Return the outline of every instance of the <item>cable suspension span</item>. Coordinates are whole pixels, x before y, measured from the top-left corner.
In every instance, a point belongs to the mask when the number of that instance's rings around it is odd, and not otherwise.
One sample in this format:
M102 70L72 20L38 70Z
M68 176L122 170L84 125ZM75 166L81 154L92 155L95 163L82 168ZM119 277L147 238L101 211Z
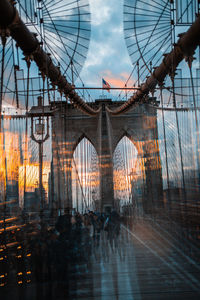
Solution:
M52 61L50 57L42 48L35 34L31 33L27 27L23 22L19 16L18 12L14 6L14 1L4 0L0 0L0 29L6 29L8 33L17 43L23 52L25 56L35 61L40 71L50 79L53 86L57 86L60 92L64 93L66 97L69 97L70 101L78 108L87 114L92 115L98 114L100 110L95 110L90 107L74 90L74 88L66 79L61 73L59 67L55 66Z
M90 115L97 115L101 109L96 110L91 107L75 92L74 88L61 73L59 68L55 66L49 56L42 48L39 42L34 34L30 32L19 16L18 12L11 2L14 3L14 1L4 0L0 0L0 27L7 30L11 36L17 43L17 44L22 50L25 56L27 56L35 61L40 71L50 79L53 86L57 86L59 90L64 93L77 108ZM187 32L180 35L178 42L174 45L174 49L168 54L164 54L164 58L161 64L157 67L156 67L151 75L128 100L121 106L114 110L107 109L112 115L116 115L127 112L134 104L148 102L147 95L154 90L157 84L161 85L168 74L172 76L180 62L184 59L191 60L195 50L200 43L200 16L198 16L195 22L191 26Z
M134 94L129 98L127 102L126 102L115 110L110 110L107 106L107 111L113 115L118 115L126 112L131 108L133 104L144 102L148 102L148 98L146 97L149 93L154 91L155 87L162 84L165 78L168 74L172 76L180 62L185 58L187 62L193 59L193 55L198 45L200 45L200 34L199 36L200 28L200 15L198 15L197 19L191 26L186 33L179 34L179 40L174 46L173 50L169 54L164 54L164 58L159 66L154 68L153 72Z

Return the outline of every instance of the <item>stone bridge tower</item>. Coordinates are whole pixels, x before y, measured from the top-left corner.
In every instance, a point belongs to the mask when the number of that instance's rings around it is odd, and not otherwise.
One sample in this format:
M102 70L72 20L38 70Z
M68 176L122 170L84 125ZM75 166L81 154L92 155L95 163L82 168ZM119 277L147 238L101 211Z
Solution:
M86 137L92 144L96 150L99 160L100 182L100 201L99 208L103 211L108 207L114 207L113 165L113 154L117 145L122 138L126 136L133 142L138 152L138 159L142 160L145 183L145 194L143 198L143 209L146 213L155 211L162 206L162 177L158 142L157 121L157 113L155 108L146 104L138 105L127 113L119 116L112 116L106 111L106 105L111 109L118 107L123 102L113 102L108 99L100 99L89 105L97 109L101 107L100 113L95 117L91 117L74 108L71 104L63 103L56 103L56 109L52 118L52 150L53 154L52 165L52 183L53 198L52 200L54 208L58 207L63 209L72 207L72 168L73 154L76 147L82 138Z

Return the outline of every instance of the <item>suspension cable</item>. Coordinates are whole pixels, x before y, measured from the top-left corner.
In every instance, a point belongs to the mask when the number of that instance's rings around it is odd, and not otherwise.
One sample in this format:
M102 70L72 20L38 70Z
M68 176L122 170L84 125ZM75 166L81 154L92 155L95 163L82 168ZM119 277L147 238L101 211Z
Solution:
M189 50L192 52L196 49L200 42L199 30L200 26L200 16L198 16L196 20L188 30L185 34L180 35L178 42L174 46L173 50L168 54L166 54L163 60L159 66L155 68L154 72L152 74L141 86L134 95L130 97L127 102L126 102L115 110L107 109L112 115L118 115L128 111L135 104L136 104L148 101L145 97L148 93L154 89L158 83L162 83L165 79L166 75L170 73L171 69L175 69L183 59Z
M198 173L198 179L199 189L200 187L200 148L199 133L199 126L197 114L197 109L195 93L194 87L194 83L192 71L192 62L193 58L191 57L189 57L188 60L188 66L189 68L191 81L192 87L193 100L194 106L195 117L196 129L197 145L198 149L197 154Z
M12 43L12 48L13 56L14 72L15 87L16 101L17 108L19 108L19 99L18 88L17 77L17 73L16 73L19 67L20 66L16 66L15 61L14 49L13 40Z
M5 54L6 40L7 42L6 34L5 30L2 30L1 33L1 38L3 47L2 52L2 60L1 73L1 77L0 104L0 144L1 142L0 147L4 148L3 149L3 158L2 156L5 171L4 172L4 178L3 183L4 181L3 192L3 236L5 251L6 255L7 253L7 248L6 225L6 207L7 193L6 188L7 190L7 165L5 147L5 142L4 125L2 128L2 108L3 96L4 72Z
M6 42L7 40L5 30L2 30L1 34L1 38L3 47L2 52L2 57L1 74L1 82L0 99L0 134L1 132L1 128L2 114L2 110L3 94L4 77L4 72L5 56L5 52Z
M15 13L15 20L10 22L9 28L11 32L11 36L17 40L19 44L23 51L28 52L33 55L34 59L38 65L39 69L44 71L47 74L46 68L43 62L47 62L48 68L51 72L47 75L51 78L52 83L58 85L71 100L77 107L86 113L95 116L99 111L92 108L83 101L73 89L71 85L67 81L60 73L47 56L45 52L39 49L39 45L37 40L28 30L22 22L20 18ZM157 85L158 81L163 81L165 77L169 72L169 68L172 62L172 58L174 55L174 70L180 62L189 48L193 51L199 43L200 15L195 22L185 34L179 39L178 44L174 46L174 50L165 57L160 66L155 69L153 73L146 81L136 93L124 104L115 110L109 110L110 114L116 115L128 111L135 103L148 101L144 97ZM5 10L4 3L7 8L9 5L7 0L2 0L0 6L0 10L2 16ZM14 9L11 5L6 12L8 15L8 20L10 20L14 13ZM28 38L27 42L20 39L23 32L24 36ZM14 25L18 24L18 26Z
M73 155L73 160L75 168L76 173L80 187L83 198L85 204L86 210L88 208L86 199L83 191L83 187L81 181L78 171L77 166ZM82 166L81 167L82 169ZM82 209L83 211L83 208Z
M57 85L59 89L63 91L65 95L69 97L72 103L76 105L79 109L88 114L92 116L96 116L100 110L95 110L90 106L76 93L71 85L61 73L58 69L53 63L46 53L46 52L41 49L40 44L36 37L31 33L22 21L19 16L16 9L6 0L2 0L0 3L0 21L3 14L7 15L9 21L11 19L9 15L16 16L10 22L8 26L10 30L11 35L17 42L22 51L28 55L32 55L32 56L39 68L39 70L49 77L53 85ZM21 38L23 35L23 39Z
M27 78L26 101L25 105L26 109L26 115L25 132L25 153L24 158L25 162L24 169L24 209L26 212L26 196L27 172L28 153L28 115L29 99L29 92L30 72L30 68L31 62L29 57L26 57L25 60L26 60L27 68Z
M171 204L170 189L169 176L168 161L167 144L166 136L165 123L164 109L162 108L164 108L163 101L163 94L162 85L160 85L161 102L162 112L162 118L163 130L164 140L165 156L166 169L167 177L168 194L169 202L169 208L171 211Z

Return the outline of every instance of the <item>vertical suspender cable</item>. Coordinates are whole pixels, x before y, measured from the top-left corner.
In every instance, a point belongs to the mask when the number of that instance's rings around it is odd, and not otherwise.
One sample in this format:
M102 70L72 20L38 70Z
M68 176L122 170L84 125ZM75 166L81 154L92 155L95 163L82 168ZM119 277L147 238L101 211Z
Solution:
M175 84L174 86L175 73L174 64L172 63L171 77L172 83L172 89L173 105L175 109L176 122L178 135L178 141L180 154L181 162L181 167L182 177L184 196L184 200L186 203L186 195L185 184L185 180L183 164L182 150L181 143L180 132L178 118L176 103L175 92ZM171 11L172 13L172 17L171 22L172 26L171 35L171 40L172 44L175 44L175 35L174 12L175 11L174 6L174 1L171 2L171 3L173 6Z
M137 66L138 80L138 86L140 86L140 74L139 63L139 59L137 62Z
M73 63L72 59L70 63L71 65L71 71L72 81L72 85L74 85L74 72L73 67Z
M2 44L3 48L2 51L2 56L1 75L1 81L0 100L0 136L1 140L0 141L2 149L5 157L3 158L4 162L4 166L5 170L4 175L4 186L3 197L4 209L3 220L4 236L3 234L4 239L4 243L6 250L6 221L6 198L7 194L6 191L7 187L6 176L6 161L5 144L4 129L2 129L2 110L3 94L4 76L4 72L5 54L6 40L6 36L4 31L2 31L1 36Z
M7 243L6 226L6 211L7 205L6 207L7 195L7 162L6 155L5 142L4 125L3 127L2 134L3 142L3 146L4 162L5 173L4 174L5 178L4 179L4 196L3 200L4 206L3 205L4 210L3 215L3 226L4 232L3 236L5 249L5 253L8 258L7 251L8 253Z
M73 160L75 168L75 169L77 176L80 187L82 193L83 201L81 201L82 203L84 201L86 209L87 209L87 201L86 201L83 189L82 182L81 184L82 178L80 178L77 167L74 157L73 156ZM81 209L83 214L83 203L82 204L82 208Z
M192 70L192 62L190 58L189 59L188 64L190 72L191 81L192 87L193 100L194 106L195 119L196 127L197 147L198 147L197 152L197 158L198 176L198 192L200 189L200 155L200 151L199 134L199 127L197 113L196 97L195 94L194 84ZM197 205L197 211L199 211L199 205Z
M168 195L169 207L170 210L171 208L171 202L170 189L169 178L168 161L167 144L166 136L165 123L164 109L163 102L163 93L162 86L160 86L161 103L162 113L162 117L163 131L164 139L165 155L166 170L167 178Z
M0 89L1 87L0 94L0 131L1 133L1 129L2 113L2 107L3 97L3 93L4 77L4 69L5 57L5 53L6 39L7 41L5 33L2 29L1 37L2 45L3 46L2 51L2 57L1 74L1 85Z
M42 73L42 85L43 83L42 92L42 115L41 119L42 129L42 138L40 142L39 143L39 183L41 206L41 221L43 218L44 203L43 192L43 148L44 130L44 100L45 92L44 94L45 86L45 77Z
M75 170L76 178L76 210L79 211L79 199L78 184L78 178L77 173ZM74 166L75 167L76 167L74 162L73 160Z
M14 72L15 87L16 101L17 108L19 108L19 98L18 91L17 76L17 71L19 67L15 64L15 58L14 49L13 40L12 43L12 48L13 56Z
M87 201L87 205L89 208L89 197L90 191L89 182L88 163L88 149L89 145L88 140L85 140L85 194Z
M86 146L87 141L85 138L83 141L84 143L83 145L84 149L84 153L83 151L84 155L83 159L84 169L83 168L84 175L83 173L84 177L84 186L83 184L84 188L84 192L85 196L87 202L89 200L86 198L87 196L87 175L86 177L87 171L87 165L86 167L87 163L86 148L87 144Z
M26 210L26 194L27 176L27 169L28 151L28 117L27 112L28 114L29 97L29 85L30 69L30 65L31 63L29 57L26 58L27 68L27 86L26 101L25 105L26 109L26 115L25 132L25 152L24 159L25 157L24 168L24 210Z
M194 84L192 70L192 65L189 61L188 64L189 67L191 80L192 88L193 101L194 105L195 118L196 128L197 144L198 149L197 154L198 173L198 181L200 187L200 149L199 132L199 127L197 114L197 110L196 99L195 95Z

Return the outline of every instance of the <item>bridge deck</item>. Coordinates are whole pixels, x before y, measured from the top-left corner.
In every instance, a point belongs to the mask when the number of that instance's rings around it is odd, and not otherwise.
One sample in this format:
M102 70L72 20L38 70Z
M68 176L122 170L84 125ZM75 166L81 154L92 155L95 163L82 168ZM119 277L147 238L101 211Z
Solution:
M60 269L61 274L63 271L62 281L55 280L34 283L16 288L15 286L0 290L5 299L21 300L24 299L55 299L59 300L63 299L76 299L87 300L91 299L102 300L114 300L151 299L155 300L170 299L200 299L200 263L195 261L184 252L183 247L187 248L188 241L185 241L185 245L181 244L165 230L150 222L142 220L134 224L128 225L123 224L118 238L107 239L107 232L101 232L100 242L92 241L91 253L83 253L87 259L79 264L75 264L71 263L70 266Z

